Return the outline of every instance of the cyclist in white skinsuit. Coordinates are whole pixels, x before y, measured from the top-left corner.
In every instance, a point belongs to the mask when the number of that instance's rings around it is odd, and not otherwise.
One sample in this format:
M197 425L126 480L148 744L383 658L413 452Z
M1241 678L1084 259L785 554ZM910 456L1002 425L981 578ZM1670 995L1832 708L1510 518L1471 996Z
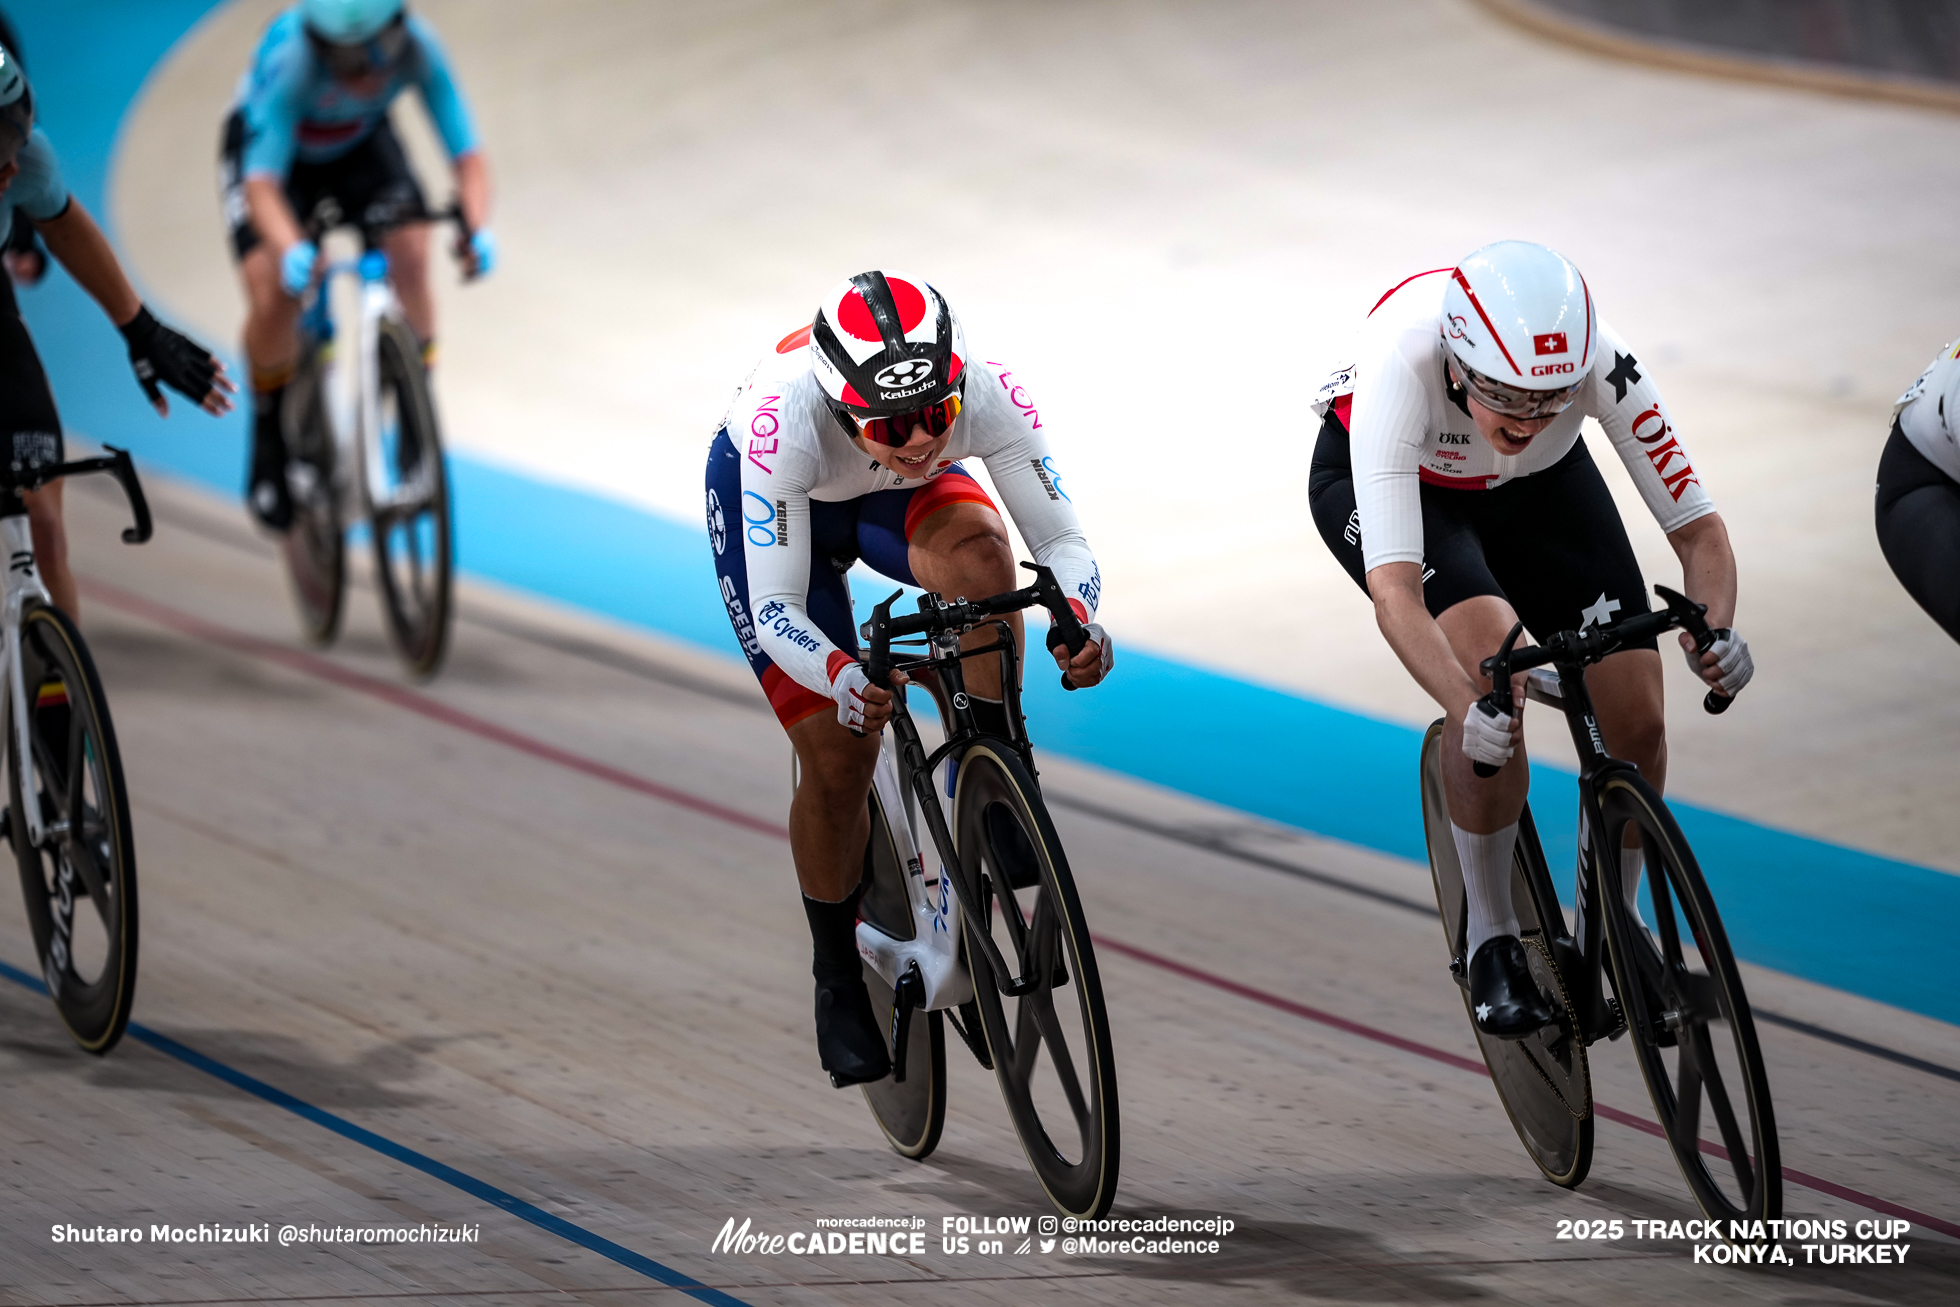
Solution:
M1646 589L1616 508L1579 434L1585 416L1599 421L1683 564L1685 593L1704 604L1722 639L1704 656L1682 635L1691 668L1726 695L1739 692L1753 671L1746 644L1731 631L1737 577L1726 531L1650 377L1624 341L1598 318L1585 283L1569 262L1541 245L1505 241L1478 251L1458 266L1409 277L1378 301L1359 337L1355 365L1338 370L1315 400L1324 422L1310 482L1312 514L1331 551L1374 601L1379 625L1402 662L1446 711L1445 786L1467 889L1469 981L1479 1025L1493 1036L1520 1038L1543 1025L1551 1011L1528 978L1509 895L1511 858L1528 783L1519 721L1472 710L1489 685L1479 668L1520 618L1536 638L1647 612ZM1657 789L1664 780L1666 754L1660 662L1655 641L1607 657L1587 675L1608 750L1635 763ZM1624 884L1631 904L1640 878L1638 850L1627 850ZM1475 777L1474 762L1502 766L1491 780Z
M722 595L734 632L800 759L801 780L790 810L792 849L813 941L818 1044L823 1066L839 1086L884 1078L891 1070L884 1035L864 989L855 942L856 911L869 834L867 794L892 696L869 683L859 661L845 573L858 559L891 578L952 596L983 598L1017 588L1018 578L1003 523L989 498L958 460L981 458L1036 560L1051 567L1092 639L1073 659L1049 643L1073 687L1097 684L1111 666L1111 644L1094 620L1102 581L1047 443L1039 411L1013 372L1000 364L970 360L957 320L935 289L917 278L889 271L864 273L832 289L810 326L794 331L765 356L738 393L711 446L706 479L708 528ZM995 660L981 657L966 666L967 690L981 728L1005 734L1006 714Z

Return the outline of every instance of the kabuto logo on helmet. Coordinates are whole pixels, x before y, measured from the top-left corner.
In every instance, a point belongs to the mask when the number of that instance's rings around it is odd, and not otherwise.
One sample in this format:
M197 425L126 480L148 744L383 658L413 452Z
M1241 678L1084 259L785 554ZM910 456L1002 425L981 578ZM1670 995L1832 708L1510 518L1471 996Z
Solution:
M874 381L881 390L888 391L906 390L915 387L933 372L934 367L931 359L913 358L884 368L875 375Z

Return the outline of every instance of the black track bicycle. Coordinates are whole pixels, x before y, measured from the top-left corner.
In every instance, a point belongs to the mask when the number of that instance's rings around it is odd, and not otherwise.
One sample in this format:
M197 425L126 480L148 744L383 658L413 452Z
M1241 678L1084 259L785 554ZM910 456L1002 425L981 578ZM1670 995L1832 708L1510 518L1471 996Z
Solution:
M946 1024L950 1024L981 1065L993 1070L1032 1169L1058 1212L1082 1218L1105 1215L1114 1199L1119 1165L1117 1086L1108 1020L1093 946L1072 874L1041 793L1020 703L1018 653L1004 615L1036 606L1048 609L1072 654L1088 639L1050 569L1027 564L1038 577L1028 588L978 601L924 594L915 615L892 616L897 593L877 606L865 627L867 679L894 692L895 705L870 796L872 829L857 940L875 1010L888 1011L893 1074L862 1089L892 1148L908 1158L925 1158L938 1143L946 1106ZM997 657L1011 726L1007 739L986 733L975 724L963 678L964 659ZM946 742L929 752L908 709L900 671L934 696L946 730ZM962 650L961 636L991 626L993 642ZM922 846L915 833L922 816L928 839Z
M14 853L42 979L69 1034L85 1051L103 1055L119 1041L129 1021L137 977L138 905L135 854L127 792L107 699L86 643L72 618L54 605L37 569L27 510L20 493L74 474L104 472L114 475L129 500L135 524L121 533L125 543L141 544L152 536L151 515L128 452L111 447L107 456L0 473L0 537L10 561L0 592L5 618L5 702L0 707L7 772L7 809L0 826Z
M1554 1022L1522 1040L1489 1037L1471 1023L1501 1100L1526 1150L1546 1177L1564 1187L1578 1186L1591 1164L1594 1119L1586 1049L1600 1040L1628 1035L1666 1139L1700 1208L1715 1220L1773 1218L1781 1213L1781 1169L1769 1087L1741 975L1696 858L1664 801L1633 765L1607 754L1584 680L1584 668L1637 641L1683 629L1704 653L1715 640L1699 603L1656 585L1667 607L1606 626L1554 634L1542 646L1519 648L1520 623L1483 668L1494 686L1483 702L1506 715L1513 710L1512 674L1528 671L1527 696L1563 711L1579 756L1580 843L1574 925L1568 929L1528 805L1521 819L1512 872L1512 897L1531 974L1557 1016ZM1429 855L1452 971L1469 1007L1465 893L1442 782L1443 721L1431 725L1422 749L1421 792ZM1623 892L1620 849L1637 845L1642 852L1650 926L1628 912ZM1704 702L1710 712L1724 711L1731 701L1711 691Z

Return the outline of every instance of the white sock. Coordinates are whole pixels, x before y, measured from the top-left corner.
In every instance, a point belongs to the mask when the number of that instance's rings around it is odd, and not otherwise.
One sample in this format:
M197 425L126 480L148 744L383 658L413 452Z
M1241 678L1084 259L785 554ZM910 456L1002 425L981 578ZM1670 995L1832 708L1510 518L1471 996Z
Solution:
M1639 907L1639 895L1643 862L1643 849L1637 846L1631 848L1622 846L1620 853L1620 866L1626 910L1633 919L1642 926L1646 926Z
M1473 834L1452 823L1452 833L1463 875L1467 903L1466 964L1484 942L1495 936L1520 933L1511 898L1512 860L1519 827L1517 822L1489 834Z

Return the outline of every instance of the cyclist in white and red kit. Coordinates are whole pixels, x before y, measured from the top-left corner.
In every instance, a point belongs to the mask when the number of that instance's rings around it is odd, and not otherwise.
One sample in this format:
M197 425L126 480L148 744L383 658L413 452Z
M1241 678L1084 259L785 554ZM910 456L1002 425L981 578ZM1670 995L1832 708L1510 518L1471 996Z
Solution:
M1102 581L1048 444L1039 411L1016 375L1002 364L969 359L960 323L938 291L921 279L888 269L863 273L832 288L813 318L763 357L737 395L711 445L706 476L707 523L722 597L737 639L797 752L801 778L789 814L792 851L813 941L818 1050L837 1086L883 1079L890 1071L889 1050L861 977L854 929L870 831L867 796L892 695L870 684L860 663L845 573L860 559L885 576L950 596L989 597L1016 588L1016 570L1004 523L987 494L959 461L981 459L1036 561L1051 567L1092 638L1074 658L1054 652L1072 687L1095 685L1112 666L1112 645L1095 619ZM965 672L976 724L999 735L1009 733L997 665L979 658Z
M1468 976L1477 1023L1489 1035L1521 1039L1554 1016L1528 975L1510 897L1512 855L1529 780L1519 719L1473 709L1490 686L1478 668L1520 619L1537 639L1648 611L1646 588L1617 509L1580 434L1584 417L1598 421L1682 563L1685 593L1704 604L1720 639L1705 655L1680 636L1692 670L1723 694L1735 695L1753 674L1747 645L1732 631L1737 574L1726 530L1652 380L1627 343L1599 318L1584 279L1568 260L1541 245L1507 240L1482 248L1457 265L1407 277L1379 300L1361 330L1353 358L1322 387L1313 407L1324 418L1309 480L1311 512L1328 548L1374 601L1379 626L1402 663L1446 711L1445 788L1466 887ZM1656 641L1602 659L1586 676L1607 748L1661 788L1666 764L1661 665ZM1633 905L1640 879L1640 851L1623 850L1625 898ZM1477 762L1501 767L1490 780L1474 776Z

